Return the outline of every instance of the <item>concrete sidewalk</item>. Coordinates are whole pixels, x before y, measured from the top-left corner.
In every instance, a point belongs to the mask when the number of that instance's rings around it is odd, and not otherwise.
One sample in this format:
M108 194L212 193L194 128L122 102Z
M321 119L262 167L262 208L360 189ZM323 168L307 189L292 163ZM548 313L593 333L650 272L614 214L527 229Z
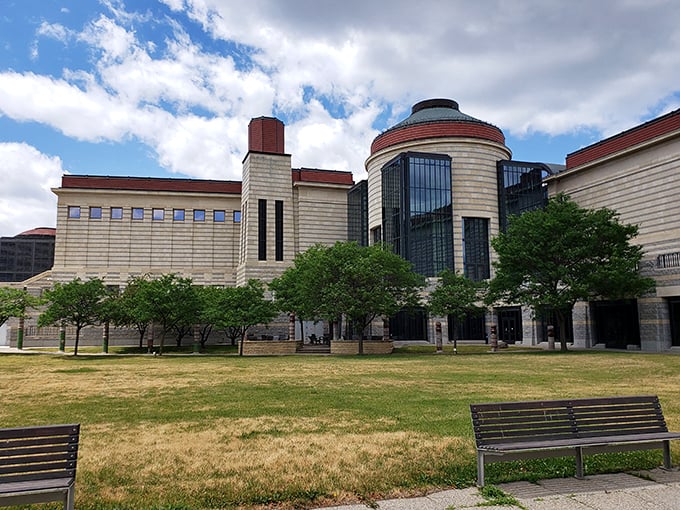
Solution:
M424 497L378 501L377 506L372 507L362 504L328 507L323 510L366 510L372 508L383 510L451 510L468 509L511 510L515 509L542 510L680 510L680 472L657 469L640 473L636 476L624 473L588 476L584 479L571 478L542 480L536 484L527 482L516 482L497 485L506 494L512 496L518 501L520 505L490 506L479 507L481 503L489 503L480 494L478 488L471 488L436 492Z

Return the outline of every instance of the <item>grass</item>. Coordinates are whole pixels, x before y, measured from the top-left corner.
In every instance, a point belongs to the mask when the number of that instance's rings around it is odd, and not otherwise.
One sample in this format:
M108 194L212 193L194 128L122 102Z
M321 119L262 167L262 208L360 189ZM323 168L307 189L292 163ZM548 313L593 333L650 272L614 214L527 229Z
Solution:
M77 508L94 510L252 508L306 508L328 504L418 494L444 487L463 487L475 484L476 462L468 405L472 402L636 394L659 394L670 429L680 430L680 358L673 355L601 352L554 352L509 350L490 355L487 347L461 345L457 354L434 355L434 349L405 348L390 356L337 357L313 356L243 358L236 356L126 356L0 355L0 386L2 393L0 427L77 422L82 423L77 486ZM574 475L572 458L493 464L486 469L490 483ZM587 473L645 469L661 464L659 451L585 457Z

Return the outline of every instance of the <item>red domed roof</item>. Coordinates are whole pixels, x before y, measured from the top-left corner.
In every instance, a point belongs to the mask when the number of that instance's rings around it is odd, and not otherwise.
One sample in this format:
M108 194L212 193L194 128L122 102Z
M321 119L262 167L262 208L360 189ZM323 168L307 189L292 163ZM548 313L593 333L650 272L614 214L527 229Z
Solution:
M47 236L56 236L56 228L46 227L37 227L39 228L32 229L21 233L17 235L17 237L22 236L38 235Z
M371 148L371 154L383 149L400 143L431 138L458 137L477 138L499 143L505 145L505 139L501 130L495 126L460 112L457 102L449 99L429 99L418 103L412 107L412 113L408 118L385 131L374 139Z

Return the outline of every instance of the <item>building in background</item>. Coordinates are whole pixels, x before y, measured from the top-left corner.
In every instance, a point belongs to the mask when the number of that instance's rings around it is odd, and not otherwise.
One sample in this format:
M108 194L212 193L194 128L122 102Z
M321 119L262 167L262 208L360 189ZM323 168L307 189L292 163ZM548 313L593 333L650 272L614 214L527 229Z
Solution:
M32 280L31 286L49 286L54 281L99 277L108 284L122 286L132 275L171 273L190 277L199 285L239 285L254 277L268 282L288 268L296 254L319 242L327 244L349 239L364 245L386 243L434 285L441 270L451 269L477 281L492 278L495 256L489 241L505 229L510 216L545 206L548 197L563 192L586 208L610 207L619 213L623 222L640 225L638 241L646 252L641 271L657 280L656 292L635 301L579 303L565 333L577 346L663 351L680 346L680 206L674 195L680 183L680 109L566 156L566 165L515 161L500 128L461 112L455 100L431 99L414 104L410 116L374 138L366 164L367 179L355 184L350 172L291 167L291 156L284 151L284 123L272 117L253 118L248 127L249 147L243 162L243 182L63 175L62 185L54 190L58 198L57 230L53 270ZM430 317L425 309L402 312L389 319L392 339L434 341L435 323L441 322L445 337L457 329L458 338L484 342L492 325L497 325L500 340L534 346L547 340L547 320L537 320L532 310L509 304L456 324L448 317ZM370 334L381 335L381 324Z
M23 232L13 237L0 237L0 282L21 282L52 268L54 259L55 239L55 228L42 227Z

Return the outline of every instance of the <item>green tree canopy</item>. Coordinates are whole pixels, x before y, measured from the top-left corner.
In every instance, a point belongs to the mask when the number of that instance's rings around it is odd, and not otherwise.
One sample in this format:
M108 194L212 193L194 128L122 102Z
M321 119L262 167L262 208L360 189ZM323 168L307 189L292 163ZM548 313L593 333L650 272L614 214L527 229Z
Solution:
M264 285L259 280L250 279L245 286L218 288L213 295L212 305L214 309L210 313L216 327L223 329L230 338L241 338L239 354L243 356L243 343L249 328L258 324L267 324L278 314L274 303L264 297Z
M419 291L424 283L424 278L413 271L411 264L381 245L361 247L356 242L337 242L333 246L317 245L297 255L292 266L279 278L274 280L270 286L281 309L292 312L307 319L322 319L332 322L344 315L351 321L355 331L359 332L359 352L363 352L363 336L368 325L379 316L390 317L404 307L415 306L419 303Z
M143 300L144 294L143 287L150 284L150 279L149 275L131 277L123 290L111 304L111 320L114 325L125 327L134 327L137 331L139 335L139 349L143 347L144 336L152 319L149 307Z
M0 287L0 326L12 317L21 318L25 318L28 309L37 306L41 301L37 298L30 295L27 291L9 287Z
M440 279L434 290L429 295L429 309L434 315L441 316L451 315L456 323L464 321L468 315L473 316L478 316L484 313L486 309L481 303L486 286L486 282L477 282L447 269L439 275ZM457 335L455 326L453 333L454 347L456 347Z
M616 212L605 208L593 210L583 209L565 195L561 194L549 200L545 209L527 212L511 219L507 232L500 234L491 241L499 259L494 263L495 276L490 285L489 302L519 303L537 309L544 307L554 310L560 331L565 332L566 320L577 300L616 299L638 296L653 288L654 280L640 276L637 268L643 254L641 247L630 242L638 233L637 226L619 223ZM566 350L566 339L562 333L560 340L562 350Z
M159 344L159 354L163 353L165 337L168 332L197 320L200 307L200 300L191 278L186 278L170 273L150 280L145 283L137 282L141 284L136 291L136 298L140 307L138 312L140 318L148 318L151 323L157 323L161 328L161 336Z
M80 336L81 331L83 327L99 323L103 313L103 302L108 294L108 290L101 279L96 278L84 281L77 278L65 284L57 283L44 293L44 298L47 303L47 308L39 317L38 322L39 326L70 324L76 328L74 355L77 355Z

